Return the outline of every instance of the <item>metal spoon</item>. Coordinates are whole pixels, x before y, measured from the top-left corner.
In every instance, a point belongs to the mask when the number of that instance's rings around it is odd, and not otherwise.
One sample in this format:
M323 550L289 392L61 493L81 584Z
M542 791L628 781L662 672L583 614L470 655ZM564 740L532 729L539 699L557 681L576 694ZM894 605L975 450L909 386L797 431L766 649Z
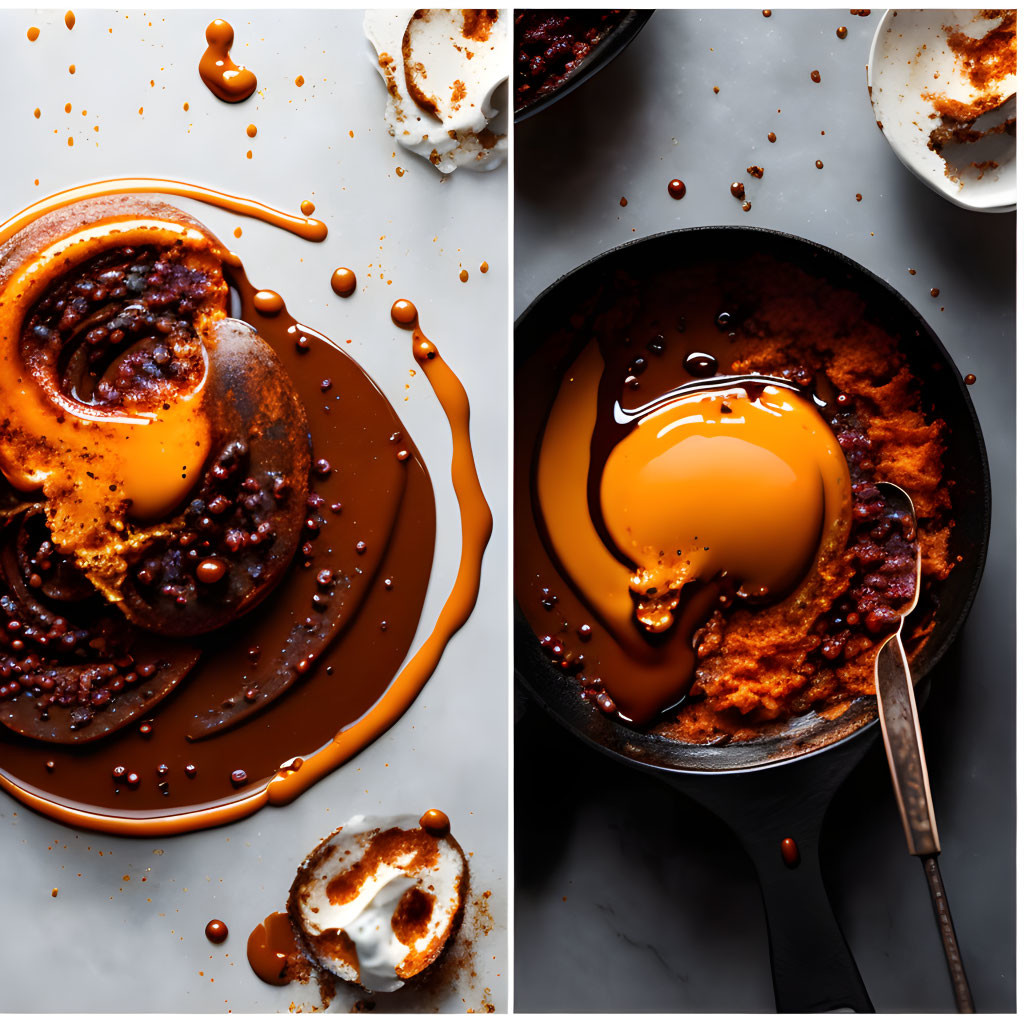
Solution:
M926 875L959 1013L974 1013L974 1007L938 865L940 847L911 675L900 633L905 619L916 606L920 589L921 557L916 531L916 517L912 499L904 490L890 483L880 483L879 487L887 507L911 525L917 558L915 583L912 596L903 609L896 630L882 646L876 658L875 673L880 722L897 801L910 853L920 858Z

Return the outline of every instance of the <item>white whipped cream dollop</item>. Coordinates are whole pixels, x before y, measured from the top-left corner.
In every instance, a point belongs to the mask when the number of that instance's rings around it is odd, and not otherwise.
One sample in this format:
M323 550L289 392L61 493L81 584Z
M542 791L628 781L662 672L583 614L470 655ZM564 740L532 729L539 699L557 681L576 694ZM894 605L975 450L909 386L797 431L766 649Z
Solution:
M288 903L288 911L307 948L320 965L341 978L375 992L393 992L435 960L450 937L463 903L467 884L467 866L461 849L449 834L438 835L422 828L415 817L370 818L359 815L347 821L312 852L300 867Z
M427 9L368 9L364 17L364 32L376 51L376 64L388 90L385 118L390 132L402 146L429 160L444 174L463 166L482 171L496 168L507 158L507 109L500 113L495 104L495 93L507 80L511 59L508 47L507 12L499 10Z

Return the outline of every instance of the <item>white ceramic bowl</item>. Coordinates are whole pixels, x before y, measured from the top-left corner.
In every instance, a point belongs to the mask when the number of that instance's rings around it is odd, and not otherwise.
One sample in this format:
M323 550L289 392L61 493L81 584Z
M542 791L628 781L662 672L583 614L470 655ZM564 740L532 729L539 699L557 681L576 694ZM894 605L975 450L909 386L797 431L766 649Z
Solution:
M931 188L960 207L987 212L1007 212L1016 209L1016 139L1010 134L973 144L986 147L984 153L978 150L977 161L998 158L999 167L957 177L947 174L947 162L928 146L930 132L939 125L933 104L924 93L944 94L954 99L970 100L970 87L961 73L956 56L948 46L944 26L955 26L971 36L981 36L992 24L979 18L978 10L887 10L879 23L872 44L867 71L869 92L878 124L900 161ZM1006 76L1004 95L1015 94L1015 76ZM998 115L990 114L981 122L984 127Z

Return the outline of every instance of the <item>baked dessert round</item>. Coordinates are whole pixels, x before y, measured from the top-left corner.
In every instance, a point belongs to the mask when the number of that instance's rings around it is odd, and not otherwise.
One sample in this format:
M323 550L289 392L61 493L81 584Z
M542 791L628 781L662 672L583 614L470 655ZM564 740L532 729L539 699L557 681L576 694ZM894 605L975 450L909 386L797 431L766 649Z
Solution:
M447 815L432 809L418 819L409 815L386 818L353 817L317 846L299 868L288 898L287 910L302 949L316 965L349 982L373 992L393 992L434 964L461 925L468 886L468 864L462 849L451 834Z

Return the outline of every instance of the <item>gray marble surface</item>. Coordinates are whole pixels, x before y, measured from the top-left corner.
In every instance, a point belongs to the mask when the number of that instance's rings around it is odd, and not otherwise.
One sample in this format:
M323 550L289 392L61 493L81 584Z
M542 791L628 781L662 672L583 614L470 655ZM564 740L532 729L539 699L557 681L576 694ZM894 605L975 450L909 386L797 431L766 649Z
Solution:
M837 11L685 11L658 11L630 48L604 72L516 132L516 313L557 277L611 246L661 230L703 224L750 224L782 229L832 246L893 284L926 317L964 372L979 378L972 391L991 461L994 506L988 566L973 611L958 641L936 673L922 721L943 848L942 869L978 1011L1009 1012L1015 1009L1015 336L1014 263L1015 215L972 214L946 203L903 169L876 128L865 86L865 62L879 10L864 18ZM523 699L515 736L517 823L515 1005L518 1011L769 1011L774 1007L765 926L754 871L731 833L700 805L582 746ZM840 791L826 822L821 854L830 895L877 1011L948 1011L953 1003L921 868L907 855L882 751L876 746ZM753 209L745 214L728 188L744 178ZM674 176L686 181L688 195L677 203L665 191ZM761 182L743 173L751 163L766 167Z

